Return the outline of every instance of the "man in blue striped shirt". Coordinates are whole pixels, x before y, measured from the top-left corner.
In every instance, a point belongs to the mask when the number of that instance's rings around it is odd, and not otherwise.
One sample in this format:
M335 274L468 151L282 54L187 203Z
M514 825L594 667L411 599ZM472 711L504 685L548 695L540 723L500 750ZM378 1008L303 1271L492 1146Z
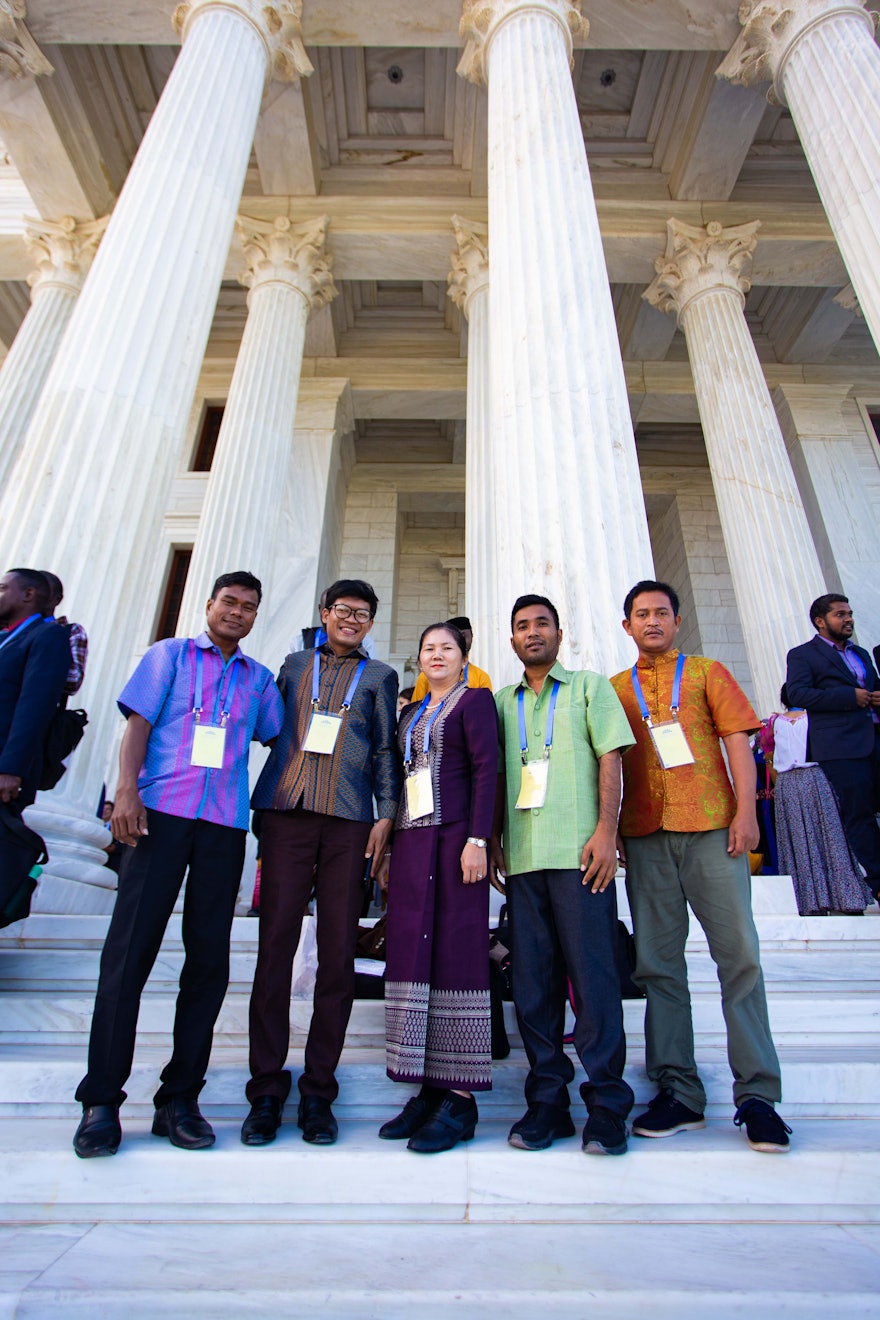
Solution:
M168 639L154 644L143 657L118 700L127 724L120 752L120 773L111 825L112 836L132 846L121 870L117 900L104 947L89 1046L88 1071L76 1093L84 1114L74 1138L74 1150L82 1158L115 1154L121 1139L119 1108L126 1097L123 1086L131 1070L140 997L159 950L184 877L188 869L182 927L185 956L176 1008L173 1055L161 1074L152 1132L187 1150L212 1146L215 1138L197 1103L209 1061L213 1030L228 985L230 929L243 865L248 818L248 755L251 741L271 742L282 728L283 702L270 670L241 653L238 642L251 632L261 598L261 584L251 573L237 572L218 577L207 605L205 631L196 639Z

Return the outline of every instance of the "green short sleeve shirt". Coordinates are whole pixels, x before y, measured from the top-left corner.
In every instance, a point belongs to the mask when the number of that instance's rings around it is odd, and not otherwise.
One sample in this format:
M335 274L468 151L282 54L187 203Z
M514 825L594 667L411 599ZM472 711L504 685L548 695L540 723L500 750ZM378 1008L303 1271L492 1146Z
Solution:
M569 671L557 662L546 678L541 692L537 697L524 678L520 684L506 687L495 694L499 718L502 764L506 779L504 850L509 875L544 869L574 869L579 867L582 849L598 823L598 760L605 753L630 747L635 740L623 708L607 678L590 671ZM516 695L522 687L529 759L537 760L543 756L549 704L555 678L560 682L555 715L546 800L542 808L515 810L520 785L522 760Z

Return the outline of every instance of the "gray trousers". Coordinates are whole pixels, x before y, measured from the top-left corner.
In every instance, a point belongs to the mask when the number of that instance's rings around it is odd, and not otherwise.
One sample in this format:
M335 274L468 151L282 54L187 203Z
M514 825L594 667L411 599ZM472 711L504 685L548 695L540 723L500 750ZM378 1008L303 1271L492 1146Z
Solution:
M707 937L720 982L729 1061L734 1078L733 1095L737 1107L752 1096L773 1104L781 1098L780 1069L769 1025L758 938L751 909L751 886L747 857L731 858L727 853L727 829L689 833L658 831L646 836L626 838L627 884L637 950L636 982L646 990L646 1064L650 1080L690 1108L702 1114L707 1098L697 1070L685 955L689 903Z

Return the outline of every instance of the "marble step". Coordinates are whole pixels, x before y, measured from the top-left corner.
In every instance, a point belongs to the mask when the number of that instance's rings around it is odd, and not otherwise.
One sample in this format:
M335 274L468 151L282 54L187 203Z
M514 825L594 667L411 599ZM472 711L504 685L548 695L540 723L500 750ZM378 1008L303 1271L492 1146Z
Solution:
M274 1144L261 1148L242 1147L237 1123L217 1123L217 1145L209 1151L183 1152L150 1134L148 1117L126 1117L123 1145L114 1158L80 1162L72 1152L70 1122L26 1119L0 1119L0 1218L4 1223L151 1222L215 1223L249 1221L289 1223L347 1222L506 1223L646 1224L763 1222L872 1224L880 1221L876 1190L880 1183L880 1120L801 1120L795 1127L792 1150L784 1156L754 1153L729 1119L662 1141L632 1138L625 1158L585 1157L578 1138L557 1142L546 1152L516 1152L506 1143L507 1125L492 1118L481 1119L475 1140L433 1159L418 1158L401 1143L380 1142L373 1124L362 1121L343 1122L336 1146L320 1148L306 1146L293 1120L284 1123Z
M880 1315L876 1281L880 1252L880 1228L870 1224L749 1223L655 1224L379 1223L298 1223L293 1239L289 1224L251 1222L245 1206L242 1223L59 1223L0 1227L0 1314L38 1320L261 1320L275 1314L338 1320L484 1320L494 1315L510 1320L585 1320L760 1320L771 1315L801 1320L860 1320Z
M809 1046L783 1044L778 1047L783 1079L783 1100L780 1110L787 1116L850 1118L880 1117L880 1051L874 1046ZM63 1117L75 1123L79 1110L72 1098L86 1067L86 1048L39 1045L6 1045L0 1054L0 1117ZM336 1106L340 1118L368 1119L379 1124L399 1109L409 1090L390 1082L384 1072L384 1054L379 1048L346 1047L337 1075L341 1089ZM248 1074L246 1046L225 1044L221 1038L215 1045L201 1104L210 1117L241 1122L247 1111L244 1089ZM493 1089L480 1098L480 1107L489 1115L510 1122L522 1115L526 1063L522 1051L514 1051L508 1059L493 1064ZM126 1114L149 1115L160 1072L170 1053L165 1047L139 1043L131 1076L126 1085ZM724 1045L699 1044L697 1057L711 1115L729 1117L733 1111L731 1095L732 1083ZM631 1050L626 1075L635 1092L637 1105L645 1105L655 1092L644 1071L642 1049ZM295 1079L302 1069L302 1049L293 1048L287 1062ZM574 1059L575 1081L569 1089L574 1105L580 1107L577 1088L585 1076Z
M797 989L770 982L768 999L771 1024L776 1043L880 1046L880 998L876 981L856 993L839 990L829 994L823 984L802 983ZM24 989L3 994L0 1016L0 1045L85 1043L90 1029L94 995ZM138 1039L143 1043L170 1046L176 994L165 987L143 995L138 1025ZM724 1043L725 1029L717 983L696 982L691 996L695 1035L700 1043ZM354 1005L347 1035L348 1046L384 1046L385 1021L383 1001L359 1000ZM249 994L245 991L228 992L215 1029L216 1041L234 1045L247 1045ZM644 1042L644 1000L624 1000L624 1021L631 1048L641 1048ZM311 1002L300 999L291 1002L291 1043L303 1045L311 1017ZM520 1044L513 1004L505 1004L506 1027L512 1044ZM573 1014L568 1010L567 1027L573 1027Z

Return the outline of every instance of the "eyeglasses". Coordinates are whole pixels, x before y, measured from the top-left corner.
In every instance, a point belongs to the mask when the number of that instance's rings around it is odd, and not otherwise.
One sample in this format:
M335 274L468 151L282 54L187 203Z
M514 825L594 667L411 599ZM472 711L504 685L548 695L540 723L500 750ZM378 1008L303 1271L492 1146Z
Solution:
M369 622L372 616L369 609L354 609L347 605L339 603L335 603L328 608L339 620L345 620L353 617L357 623L362 624Z

